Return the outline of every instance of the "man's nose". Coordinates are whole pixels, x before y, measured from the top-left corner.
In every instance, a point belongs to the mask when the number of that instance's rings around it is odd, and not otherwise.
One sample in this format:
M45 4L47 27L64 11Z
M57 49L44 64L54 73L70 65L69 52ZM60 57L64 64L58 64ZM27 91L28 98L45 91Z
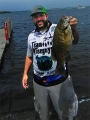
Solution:
M41 16L37 16L37 20L41 20Z

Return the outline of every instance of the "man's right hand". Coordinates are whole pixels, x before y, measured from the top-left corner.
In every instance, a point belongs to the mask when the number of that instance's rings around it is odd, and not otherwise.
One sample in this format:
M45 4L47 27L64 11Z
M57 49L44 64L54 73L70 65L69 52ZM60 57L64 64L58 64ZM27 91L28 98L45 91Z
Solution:
M27 75L23 75L22 82L23 87L26 89L29 87L28 82L27 84L28 78L28 76Z

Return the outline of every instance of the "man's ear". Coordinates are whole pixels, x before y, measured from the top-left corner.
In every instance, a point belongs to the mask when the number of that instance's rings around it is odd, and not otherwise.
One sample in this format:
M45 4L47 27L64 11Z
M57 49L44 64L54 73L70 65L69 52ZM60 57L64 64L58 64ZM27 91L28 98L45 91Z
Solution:
M48 18L48 14L46 14L47 19Z

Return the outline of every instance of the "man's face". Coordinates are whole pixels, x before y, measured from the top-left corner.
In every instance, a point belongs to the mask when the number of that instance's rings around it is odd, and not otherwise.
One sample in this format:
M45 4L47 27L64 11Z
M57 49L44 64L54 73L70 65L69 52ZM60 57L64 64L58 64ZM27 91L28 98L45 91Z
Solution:
M45 29L48 25L48 15L44 13L39 13L35 14L32 16L35 26L40 30L41 30Z

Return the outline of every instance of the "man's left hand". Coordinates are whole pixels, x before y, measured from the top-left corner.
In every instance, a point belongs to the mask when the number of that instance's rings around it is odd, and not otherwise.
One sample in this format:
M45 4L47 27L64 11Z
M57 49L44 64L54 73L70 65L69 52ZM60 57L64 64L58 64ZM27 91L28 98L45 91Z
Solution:
M75 29L77 24L78 24L78 23L77 19L72 17L71 15L70 18L70 22L69 22L72 29Z

